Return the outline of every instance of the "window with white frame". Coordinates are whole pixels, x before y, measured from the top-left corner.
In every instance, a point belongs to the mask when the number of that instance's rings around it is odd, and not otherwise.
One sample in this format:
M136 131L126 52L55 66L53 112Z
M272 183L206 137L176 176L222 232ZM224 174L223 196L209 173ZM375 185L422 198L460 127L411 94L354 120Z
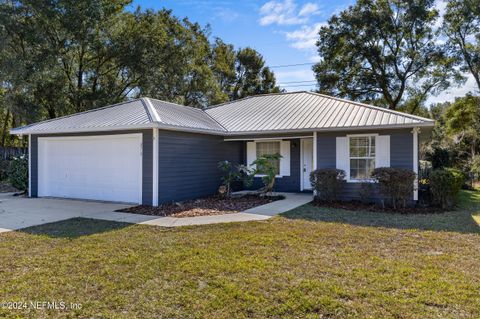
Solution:
M350 180L358 180L369 179L373 170L375 169L375 136L351 136L349 139L349 150L350 172Z
M257 142L256 145L256 157L258 158L265 155L269 155L280 154L281 150L280 141L270 141L266 142ZM280 161L281 160L277 159L276 160L272 160L274 165L276 168L276 174L279 175L280 173Z

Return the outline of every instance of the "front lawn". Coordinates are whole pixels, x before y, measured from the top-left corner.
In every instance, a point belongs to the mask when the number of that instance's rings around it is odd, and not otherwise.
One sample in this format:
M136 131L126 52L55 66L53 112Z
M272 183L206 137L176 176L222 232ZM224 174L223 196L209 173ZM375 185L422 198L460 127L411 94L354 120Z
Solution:
M171 229L84 219L75 219L0 235L0 303L8 301L52 301L81 304L81 310L10 310L0 307L0 317L37 317L176 318L306 318L332 317L347 318L480 318L480 234L472 215L480 209L480 192L462 192L462 210L438 215L396 215L334 211L307 205L268 221L175 228Z

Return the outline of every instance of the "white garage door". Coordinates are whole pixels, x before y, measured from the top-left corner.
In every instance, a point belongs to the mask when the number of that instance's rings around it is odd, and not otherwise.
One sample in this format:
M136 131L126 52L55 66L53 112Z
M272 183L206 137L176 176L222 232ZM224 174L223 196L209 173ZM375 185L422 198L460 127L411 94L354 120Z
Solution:
M47 137L38 139L38 196L46 196L85 199L137 203L141 203L142 161L142 134L121 134L115 135L76 137Z

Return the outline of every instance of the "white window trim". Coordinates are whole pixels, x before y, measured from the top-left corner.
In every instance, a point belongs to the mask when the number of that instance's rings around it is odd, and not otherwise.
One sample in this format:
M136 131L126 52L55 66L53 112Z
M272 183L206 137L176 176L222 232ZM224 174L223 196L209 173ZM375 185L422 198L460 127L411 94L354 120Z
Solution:
M257 143L266 142L279 142L280 144L280 149L282 140L280 139L257 139L253 141L255 144L255 152L257 148ZM268 176L265 174L255 174L254 177L263 177ZM284 175L278 174L274 176L276 177L274 178L282 178L283 176ZM256 152L255 153L255 159L257 159ZM279 171L281 171L280 169L279 167ZM281 158L280 161L282 160ZM248 165L250 165L249 163ZM281 164L280 165L281 167Z
M375 180L371 178L363 179L351 179L350 174L350 158L351 160L350 153L350 138L353 137L377 137L380 135L377 133L373 133L371 134L350 134L346 136L347 138L348 158L347 165L347 169L348 171L346 172L347 178L347 182L350 183L373 183L377 182ZM377 154L377 140L375 140L375 154ZM375 161L375 167L377 163Z

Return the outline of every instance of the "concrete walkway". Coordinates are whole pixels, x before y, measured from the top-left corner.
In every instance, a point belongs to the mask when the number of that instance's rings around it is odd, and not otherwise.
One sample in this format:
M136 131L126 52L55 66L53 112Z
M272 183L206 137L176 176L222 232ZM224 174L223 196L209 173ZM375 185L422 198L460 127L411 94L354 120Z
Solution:
M168 227L173 227L222 223L264 220L312 201L312 194L278 193L285 196L284 200L277 201L250 209L243 212L230 214L181 218L165 217L118 212L114 211L130 205L88 201L42 198L30 198L14 197L9 194L0 194L0 233L24 228L78 217L99 219L120 222Z

